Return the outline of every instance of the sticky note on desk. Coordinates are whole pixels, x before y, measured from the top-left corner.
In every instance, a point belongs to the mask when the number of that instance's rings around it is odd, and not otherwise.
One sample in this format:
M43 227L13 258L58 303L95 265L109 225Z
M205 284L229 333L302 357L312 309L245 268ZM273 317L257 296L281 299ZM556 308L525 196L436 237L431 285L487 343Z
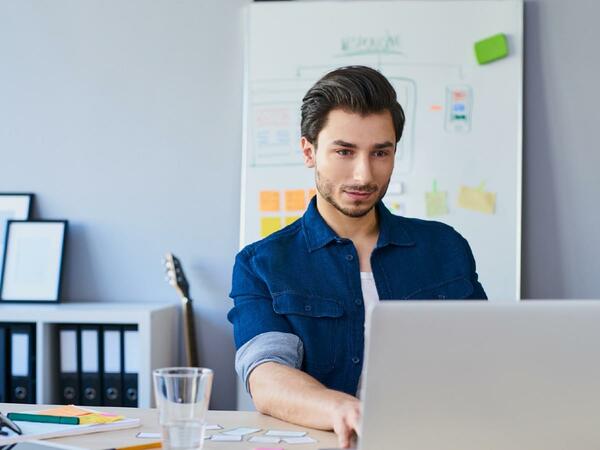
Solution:
M288 444L305 444L318 442L316 440L308 436L304 436L306 437L294 437L284 438L283 441Z
M247 442L258 443L278 444L281 440L279 437L265 436L252 436Z
M35 413L47 416L54 416L77 417L86 415L92 412L72 405L64 405L66 406L61 406L44 410L38 411Z
M506 36L502 33L500 33L476 42L474 47L476 58L479 64L486 64L505 57L508 55L508 44Z
M257 428L255 428L239 427L234 429L222 432L221 435L239 436L243 436L249 434L255 433L262 430L261 429Z
M299 431L276 430L275 430L269 430L264 434L267 436L288 437L302 437L307 435L307 432Z
M240 435L230 435L216 434L209 437L205 438L213 441L230 442L238 442L242 441L242 436Z

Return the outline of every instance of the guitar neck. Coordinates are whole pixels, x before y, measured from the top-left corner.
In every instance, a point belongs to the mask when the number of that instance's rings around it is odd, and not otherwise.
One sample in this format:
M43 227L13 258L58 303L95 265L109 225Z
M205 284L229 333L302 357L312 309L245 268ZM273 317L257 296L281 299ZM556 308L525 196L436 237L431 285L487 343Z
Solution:
M199 366L194 317L192 304L192 300L186 297L182 297L183 320L184 326L184 335L186 358L187 365L190 367L197 367Z

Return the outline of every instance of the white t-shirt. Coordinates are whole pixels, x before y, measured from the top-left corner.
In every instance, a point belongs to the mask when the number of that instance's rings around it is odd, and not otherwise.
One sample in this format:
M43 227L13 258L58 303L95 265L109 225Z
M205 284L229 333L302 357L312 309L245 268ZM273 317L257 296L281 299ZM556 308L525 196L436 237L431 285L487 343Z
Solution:
M370 324L370 320L368 318L373 307L380 301L372 272L360 272L361 282L361 288L363 295L363 299L365 310L365 354L366 352L367 346L368 328ZM362 373L358 384L357 395L360 395L361 384L362 380Z
M375 283L374 277L372 272L360 272L361 282L361 286L365 308L365 315L379 302L379 298Z

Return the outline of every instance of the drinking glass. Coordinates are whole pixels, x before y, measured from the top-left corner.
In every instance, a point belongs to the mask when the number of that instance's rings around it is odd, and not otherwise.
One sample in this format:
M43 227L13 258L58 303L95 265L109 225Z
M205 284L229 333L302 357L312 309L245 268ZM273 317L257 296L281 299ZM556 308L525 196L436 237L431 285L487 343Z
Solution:
M213 376L213 370L205 368L183 367L172 367L153 370L154 387L157 406L159 410L159 421L162 431L163 449L170 450L200 450L203 445L206 413L209 405Z

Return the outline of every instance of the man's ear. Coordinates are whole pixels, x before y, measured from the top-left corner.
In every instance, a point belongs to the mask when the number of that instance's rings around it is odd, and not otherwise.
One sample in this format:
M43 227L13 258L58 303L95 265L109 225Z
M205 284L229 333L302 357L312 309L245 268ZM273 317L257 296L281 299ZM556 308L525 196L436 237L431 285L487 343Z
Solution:
M311 143L309 141L306 137L302 136L301 139L300 144L302 151L304 159L304 163L307 168L314 168L316 164L316 151L315 146Z

